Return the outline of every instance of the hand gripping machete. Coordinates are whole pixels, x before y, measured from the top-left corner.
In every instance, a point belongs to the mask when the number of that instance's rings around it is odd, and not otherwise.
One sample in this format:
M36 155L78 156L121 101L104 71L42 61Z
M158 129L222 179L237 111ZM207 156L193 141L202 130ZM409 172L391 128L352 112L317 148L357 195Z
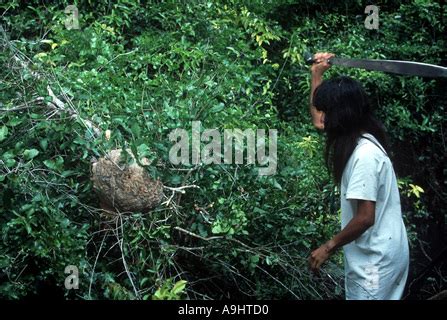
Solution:
M380 71L404 75L408 75L426 77L447 77L447 68L440 66L431 64L407 61L395 60L383 60L361 59L353 59L333 57L328 60L328 64L358 68L374 71ZM305 52L304 57L306 64L312 64L316 62L313 57L309 52Z

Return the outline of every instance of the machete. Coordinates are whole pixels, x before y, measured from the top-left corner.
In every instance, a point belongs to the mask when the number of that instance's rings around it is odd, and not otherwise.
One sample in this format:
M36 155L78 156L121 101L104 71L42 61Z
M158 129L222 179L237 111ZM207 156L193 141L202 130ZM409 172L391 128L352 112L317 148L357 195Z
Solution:
M333 57L327 60L330 65L337 65L341 66L359 68L374 71L380 71L404 75L408 75L426 77L447 77L447 68L440 66L431 64L407 61L395 60L383 60L361 59L353 59ZM315 61L310 53L305 52L304 57L306 64L313 64Z

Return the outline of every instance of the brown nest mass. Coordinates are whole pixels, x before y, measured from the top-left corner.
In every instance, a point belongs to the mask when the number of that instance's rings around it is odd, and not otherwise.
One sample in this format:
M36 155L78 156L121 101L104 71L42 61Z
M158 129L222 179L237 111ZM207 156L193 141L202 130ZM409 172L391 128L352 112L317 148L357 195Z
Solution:
M123 163L120 159L121 155L121 149L111 151L92 165L92 176L93 186L100 198L103 208L114 211L127 212L146 212L160 204L163 194L163 184L158 180L152 178L144 168L140 166L134 161L130 164ZM142 160L143 165L148 164L147 158ZM129 155L134 159L132 153L128 150Z

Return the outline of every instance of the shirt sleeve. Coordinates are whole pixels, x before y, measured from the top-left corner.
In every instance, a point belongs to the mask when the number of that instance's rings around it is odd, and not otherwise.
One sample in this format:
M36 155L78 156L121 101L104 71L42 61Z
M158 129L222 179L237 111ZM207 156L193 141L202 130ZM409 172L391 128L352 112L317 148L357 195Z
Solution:
M346 199L358 199L363 200L376 201L379 187L379 176L383 161L373 153L369 152L366 147L365 151L358 154L354 161L350 177L349 176L346 192Z

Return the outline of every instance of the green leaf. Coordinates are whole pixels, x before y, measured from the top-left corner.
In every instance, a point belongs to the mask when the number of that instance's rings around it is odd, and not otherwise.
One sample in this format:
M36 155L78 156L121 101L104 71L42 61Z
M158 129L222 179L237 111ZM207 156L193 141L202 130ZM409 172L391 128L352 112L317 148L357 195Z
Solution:
M48 168L53 170L57 170L62 167L62 165L64 161L62 157L58 156L56 159L52 160L46 160L42 162L48 167Z
M267 211L262 209L263 208L256 207L253 209L253 213L256 213L263 214L267 213Z
M212 113L216 113L222 111L224 108L224 104L222 103L220 103L216 105L211 108L210 111Z
M23 157L24 155L25 160L30 160L37 156L39 153L40 152L36 149L28 149L23 152Z
M218 234L222 233L223 230L222 229L220 224L217 224L213 226L212 229L212 233L214 234Z
M138 154L140 158L149 156L151 154L150 149L147 145L143 143L144 144L140 144L137 148Z
M280 184L278 183L276 179L274 179L273 182L274 187L280 190L282 190L282 188Z
M46 151L48 146L48 139L43 139L41 140L40 140L39 144L44 151Z
M0 142L4 140L4 138L5 140L8 133L8 128L6 126L2 126L0 129Z
M40 59L47 56L47 53L43 52L41 52L39 53L35 55L34 54L34 58Z
M46 160L42 162L46 165L44 166L48 167L50 169L55 170L56 168L55 162L51 160Z
M182 177L179 175L174 175L172 176L171 176L170 180L172 184L177 185L181 183L182 181Z
M65 170L67 171L63 171L61 174L61 177L62 175L65 179L66 178L75 174L76 174L76 171L72 170Z
M140 137L141 133L141 129L137 122L133 122L133 124L131 126L131 130L135 137L138 138Z
M16 163L16 160L14 159L7 159L5 162L6 166L9 168L14 167Z
M188 281L183 280L179 280L181 281L176 282L171 292L176 295L180 294L185 289L187 282Z
M13 153L8 151L9 152L5 152L2 156L2 159L5 163L8 168L9 168L13 167L16 163L16 160L14 159L14 155Z
M11 127L14 127L20 124L24 121L24 118L19 117L15 117L8 121L8 125Z

